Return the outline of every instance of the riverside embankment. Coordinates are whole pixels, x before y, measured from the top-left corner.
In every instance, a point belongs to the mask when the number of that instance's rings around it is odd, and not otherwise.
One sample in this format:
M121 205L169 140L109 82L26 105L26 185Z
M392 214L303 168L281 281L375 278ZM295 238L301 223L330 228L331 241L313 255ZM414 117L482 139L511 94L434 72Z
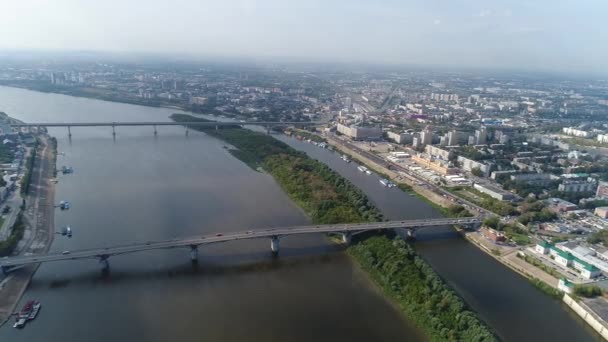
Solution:
M22 239L17 245L14 254L39 254L48 252L54 236L54 198L55 186L51 181L55 174L56 149L52 139L45 135L39 135L38 139L39 145L36 150L31 169L27 171L29 173L27 183L28 190L25 197L25 205L16 222L15 226L22 226L24 231ZM3 279L0 288L0 325L4 325L16 309L17 305L27 288L32 277L38 268L38 265L31 265L8 275ZM19 210L17 207L12 210Z

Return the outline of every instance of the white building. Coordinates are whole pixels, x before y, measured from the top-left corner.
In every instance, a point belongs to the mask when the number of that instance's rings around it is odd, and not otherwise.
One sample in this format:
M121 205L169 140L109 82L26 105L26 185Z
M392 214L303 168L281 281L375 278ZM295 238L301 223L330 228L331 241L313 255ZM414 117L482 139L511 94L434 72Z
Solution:
M413 135L409 133L401 132L403 133L390 132L390 130L387 134L388 138L395 142L399 144L405 144L412 143L413 139Z
M559 264L565 267L571 267L579 271L582 278L591 279L601 275L601 270L599 268L584 259L589 258L589 254L584 250L589 250L584 247L580 248L574 244L568 243L555 246L545 241L542 241L535 246L535 251L542 254L549 254ZM594 258L603 263L608 267L608 263L605 263L597 258ZM574 253L581 256L579 258Z
M349 126L341 124L337 124L337 130L338 132L351 138L354 140L379 139L382 137L382 129L379 127L371 127Z
M586 131L577 129L573 127L564 127L563 129L563 133L572 136L584 138L589 138L593 136L593 133Z
M558 190L562 192L596 192L597 184L594 178L589 178L586 180L566 180L558 186Z
M601 143L608 143L608 134L599 134L597 137L597 141Z
M457 160L460 164L463 170L470 172L474 169L479 168L477 169L481 170L484 175L484 177L488 177L490 175L491 169L491 165L480 162L475 161L471 159L466 158L462 156L458 156Z

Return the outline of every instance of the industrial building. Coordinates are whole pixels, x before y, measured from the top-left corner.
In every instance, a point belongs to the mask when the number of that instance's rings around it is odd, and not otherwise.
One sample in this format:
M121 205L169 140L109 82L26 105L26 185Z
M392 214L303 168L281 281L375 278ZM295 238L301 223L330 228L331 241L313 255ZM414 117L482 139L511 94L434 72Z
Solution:
M509 192L497 187L486 184L475 183L473 186L477 190L490 196L493 198L503 201L511 201L517 198L513 193Z
M535 251L541 254L549 254L559 264L565 267L571 267L579 271L581 276L586 279L590 279L595 278L601 275L601 270L597 267L571 253L567 247L559 248L545 241L541 241L535 246Z
M349 137L354 140L379 140L382 136L382 129L379 127L365 127L357 126L353 125L349 126L341 124L337 124L337 131L342 134Z

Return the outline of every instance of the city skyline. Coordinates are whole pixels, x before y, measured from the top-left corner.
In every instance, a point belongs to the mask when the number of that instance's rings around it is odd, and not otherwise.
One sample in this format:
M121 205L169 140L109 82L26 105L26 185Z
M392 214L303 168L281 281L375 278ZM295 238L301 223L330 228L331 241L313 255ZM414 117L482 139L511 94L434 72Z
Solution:
M225 57L268 60L279 59L304 62L359 63L458 67L463 68L489 68L573 72L605 72L608 49L602 43L608 35L608 30L601 21L602 8L608 5L585 0L574 8L563 1L512 2L508 4L490 3L472 0L454 4L443 1L426 2L414 1L404 4L394 1L374 3L336 1L329 4L318 1L297 2L263 1L230 1L224 2L179 0L168 3L156 1L120 3L114 0L84 4L70 0L58 1L52 4L37 0L29 0L0 5L0 20L11 30L0 38L0 53L18 50L63 51L102 51L127 54L163 54L188 59Z

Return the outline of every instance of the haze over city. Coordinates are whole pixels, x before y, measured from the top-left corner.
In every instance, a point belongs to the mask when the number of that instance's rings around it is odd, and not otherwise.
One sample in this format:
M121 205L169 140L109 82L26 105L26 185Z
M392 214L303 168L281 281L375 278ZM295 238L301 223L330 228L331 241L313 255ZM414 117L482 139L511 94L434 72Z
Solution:
M574 2L562 0L516 1L485 1L481 0L451 1L319 1L244 0L234 1L160 0L132 1L25 0L21 1L4 1L0 6L0 19L4 31L0 38L0 50L101 51L105 52L150 53L187 57L281 58L295 61L416 65L432 65L463 67L549 70L567 72L603 72L608 69L608 28L604 23L608 2L587 0Z

